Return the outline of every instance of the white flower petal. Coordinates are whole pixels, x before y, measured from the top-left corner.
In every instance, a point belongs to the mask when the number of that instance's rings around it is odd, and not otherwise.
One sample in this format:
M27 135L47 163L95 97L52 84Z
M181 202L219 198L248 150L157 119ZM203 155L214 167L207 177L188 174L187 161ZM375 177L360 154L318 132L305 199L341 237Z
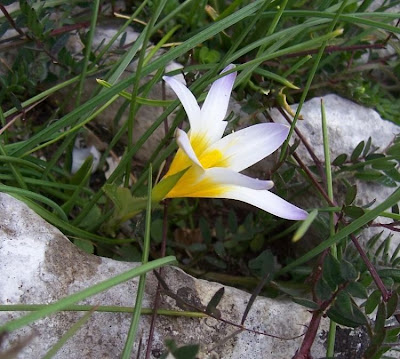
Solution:
M192 162L201 168L203 168L192 147L190 143L190 141L186 133L182 130L178 128L177 127L175 135L176 137L176 141L179 147L187 156Z
M207 149L207 153L217 150L221 152L223 156L220 166L227 167L238 172L243 170L258 162L279 148L288 135L289 129L286 125L271 123L263 123L254 125L228 135L216 142Z
M307 212L293 205L274 194L268 191L261 191L243 187L234 187L232 186L220 197L227 198L241 201L250 204L270 213L279 217L291 220L304 220L307 216Z
M201 121L203 128L207 128L207 134L213 142L222 137L221 128L216 126L224 120L228 107L230 97L237 73L233 72L215 81L212 85L209 91L201 109ZM234 65L228 65L221 73L221 74L234 68ZM215 133L213 132L215 127Z
M162 77L166 83L170 86L177 96L181 102L185 110L189 120L190 124L191 130L195 132L198 132L201 126L200 120L201 122L200 108L198 104L196 99L190 90L183 84L175 78L166 76Z
M273 181L261 180L249 177L240 173L235 172L229 169L215 167L205 170L205 177L210 179L214 183L231 185L240 186L251 188L255 190L266 190L271 189L274 185Z

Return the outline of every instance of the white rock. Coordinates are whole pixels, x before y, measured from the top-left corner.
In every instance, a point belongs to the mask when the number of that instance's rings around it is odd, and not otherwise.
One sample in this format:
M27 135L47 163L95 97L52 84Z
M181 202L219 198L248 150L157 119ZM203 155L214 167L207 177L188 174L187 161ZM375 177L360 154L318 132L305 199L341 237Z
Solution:
M395 136L400 134L400 128L393 123L382 119L376 111L362 106L333 94L323 97L327 121L331 161L341 154L350 155L358 144L362 141L367 141L371 136L373 146L378 147L377 152L382 151L391 144ZM297 128L310 144L314 152L321 162L324 163L323 141L321 119L321 98L314 98L304 103L301 113L304 119L297 122ZM388 187L372 182L354 181L358 188L356 204L361 206L376 201L372 208L384 201L393 193L396 188ZM377 227L366 229L360 236L365 242L375 234L383 230L382 240L388 235L393 234L390 253L393 252L400 242L400 233ZM301 197L299 205L314 207L318 207L320 202L316 195ZM301 143L296 151L300 158L308 165L314 164L305 146ZM272 109L269 114L276 122L287 123L278 110ZM335 198L344 198L340 187L336 187ZM379 223L389 223L393 221L385 218L378 218ZM290 106L295 112L297 105Z
M0 194L0 223L0 304L39 304L52 302L135 267L138 263L121 262L84 253L72 244L61 232L44 221L24 204L6 194ZM211 318L200 319L159 316L154 337L152 359L164 348L163 343L166 338L174 338L179 345L198 343L202 346L200 358L222 358L226 359L261 358L286 359L292 357L302 338L286 341L244 331L225 343L220 342L238 328ZM131 318L130 314L95 312L90 319L63 347L56 355L57 359L84 358L116 358L120 356L129 327ZM311 315L305 308L291 302L257 297L245 323L246 327L284 337L291 337L303 333ZM34 337L19 353L17 358L35 359L42 357L83 314L78 312L61 312L10 333L6 338L1 349L7 350L34 332ZM163 272L169 289L196 306L205 306L217 290L221 288L221 284L195 279L176 268L168 267ZM85 304L133 306L138 280L131 280L85 300ZM224 319L238 324L251 295L240 290L225 286L225 294L218 307ZM143 307L152 307L157 281L153 275L148 274ZM142 316L138 337L143 339L142 351L146 346L150 317ZM18 312L0 312L0 325L24 314ZM163 296L161 308L178 309L174 299ZM313 349L314 357L322 357L324 352L323 344L319 343ZM136 358L138 344L136 340L132 358ZM213 353L207 354L208 349Z

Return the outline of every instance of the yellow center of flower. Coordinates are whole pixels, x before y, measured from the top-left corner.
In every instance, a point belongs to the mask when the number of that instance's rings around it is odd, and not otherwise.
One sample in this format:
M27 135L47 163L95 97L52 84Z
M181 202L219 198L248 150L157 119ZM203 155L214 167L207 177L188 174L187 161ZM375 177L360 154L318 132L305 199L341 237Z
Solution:
M213 183L212 180L201 178L204 172L191 162L184 152L179 148L165 177L172 175L181 171L188 167L191 167L189 169L176 184L172 190L168 193L167 197L171 198L176 197L216 197L224 191L226 186L217 183ZM228 164L221 151L216 149L211 151L206 150L210 143L207 143L205 139L207 137L198 135L190 138L191 145L195 153L204 169L215 167L227 167Z

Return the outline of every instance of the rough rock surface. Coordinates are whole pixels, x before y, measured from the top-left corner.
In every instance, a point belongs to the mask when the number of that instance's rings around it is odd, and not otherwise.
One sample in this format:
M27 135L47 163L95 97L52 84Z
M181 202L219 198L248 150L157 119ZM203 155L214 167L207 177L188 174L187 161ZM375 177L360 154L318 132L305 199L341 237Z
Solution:
M325 107L329 137L329 145L332 160L343 153L349 156L361 141L367 141L371 136L373 146L377 148L378 153L388 147L396 136L400 134L400 127L391 122L382 119L375 110L361 106L353 102L332 94L322 97ZM304 103L301 113L304 119L297 122L297 128L310 144L314 152L320 161L324 161L321 119L321 98L314 98ZM376 201L373 207L381 203L393 193L396 187L388 187L372 182L360 181L350 178L357 186L357 197L355 203L360 206ZM391 245L391 253L400 243L400 233L379 227L375 227L364 230L360 238L367 240L377 233L383 231L382 240L389 235L393 235ZM298 199L298 204L310 207L317 207L322 204L316 195L307 195ZM301 143L296 151L305 164L310 165L314 164L305 146ZM283 116L275 109L271 109L270 114L275 122L287 123ZM337 199L343 198L343 186L336 185L334 194ZM384 223L389 223L393 220L379 217L377 222ZM293 105L291 109L296 110L298 105Z
M0 194L0 207L2 215L0 221L0 304L39 304L52 302L130 269L139 264L122 262L87 254L78 249L58 230L43 220L24 204L6 194ZM298 347L301 340L281 340L244 331L219 346L215 346L238 328L212 318L198 319L160 316L157 322L153 346L152 358L158 358L166 338L174 338L178 344L201 343L201 358L222 358L226 359L253 358L289 359ZM56 355L56 359L83 358L116 358L121 354L130 322L130 314L95 312L90 319L62 348ZM304 308L291 302L258 297L255 302L245 323L246 327L284 337L291 337L302 334L311 314ZM32 333L34 337L18 354L17 358L41 358L83 314L79 312L60 312L7 335L0 348L0 353L20 343ZM164 270L165 280L172 291L198 306L205 306L217 290L221 288L221 284L195 279L176 268L170 267ZM133 306L138 280L132 280L87 299L83 304ZM225 294L218 308L225 319L239 324L250 295L238 289L225 287ZM157 282L153 275L148 275L144 307L151 307ZM138 335L146 344L150 318L142 316ZM0 312L0 325L22 316L22 312ZM161 308L178 309L175 299L163 296ZM319 343L314 349L314 357L321 358L324 352L323 344ZM138 346L136 341L132 357L136 358Z

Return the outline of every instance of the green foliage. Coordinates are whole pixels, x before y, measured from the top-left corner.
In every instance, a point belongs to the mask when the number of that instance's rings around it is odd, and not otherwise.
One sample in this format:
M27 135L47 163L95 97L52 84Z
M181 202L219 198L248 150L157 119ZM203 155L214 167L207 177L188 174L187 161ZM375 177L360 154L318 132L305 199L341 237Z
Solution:
M334 193L335 206L323 201L303 223L289 223L267 214L218 200L177 199L166 201L167 222L157 205L178 182L184 171L162 180L152 188L147 185L149 178L155 178L175 150L172 133L184 120L183 111L177 109L178 101L152 97L154 86L159 84L169 62L174 59L185 66L173 73L182 73L197 98L204 99L204 92L225 65L235 63L239 71L234 93L248 118L229 117L230 130L236 130L239 120L252 124L264 110L277 104L290 112L290 104L333 91L375 109L385 118L399 124L399 57L397 53L383 59L378 56L378 50L389 45L398 51L397 37L400 31L392 22L399 15L381 12L394 6L389 1L374 14L368 10L370 1L342 3L338 1L292 2L240 1L131 1L126 11L126 22L106 11L112 2L104 1L96 12L97 1L45 2L22 0L19 8L0 18L0 125L0 190L16 196L69 236L75 245L87 252L126 261L143 261L139 269L51 305L37 314L5 326L7 330L13 330L118 283L172 262L172 258L146 263L148 256L159 258L165 243L167 254L174 254L186 271L229 284L252 289L264 279L260 293L272 296L286 295L316 315L326 315L337 323L352 327L366 326L371 343L364 358L380 358L398 338L399 329L390 324L398 304L400 273L400 244L391 252L392 235L372 235L365 245L365 252L391 296L384 301L365 263L351 243L351 235L360 235L381 214L393 219L392 228L399 220L397 192L375 208L371 202L360 206L359 180L394 188L399 187L400 136L387 148L376 148L371 138L362 140L350 153L339 154L332 162L333 183L345 189L342 198ZM274 192L289 200L308 191L317 198L317 182L324 188L336 188L321 175L321 165L308 167L316 182L310 181L305 169L292 156L300 142L296 141L268 173L275 184ZM92 176L92 160L88 158L74 176L69 171L75 136L88 134L105 144L98 171ZM135 129L135 116L141 107L162 107L162 115L151 119L151 127L137 140L124 141ZM110 43L103 43L96 49L91 46L92 30L104 23L118 23L119 31ZM159 126L164 126L172 112L177 116L162 130L165 135L147 161L138 162L136 156ZM165 345L175 358L196 358L199 345L180 346L169 340ZM116 106L115 133L92 122L110 105ZM206 313L224 317L217 308L224 295L222 288L208 303ZM104 178L105 162L110 153L121 160L110 177ZM66 45L77 33L83 45L83 51L77 54ZM128 45L126 33L128 26L142 32L136 41ZM94 91L82 91L92 75L102 79ZM154 209L152 215L139 215L149 204L150 190ZM119 125L123 113L129 107L129 123ZM6 30L17 28L15 37L5 38ZM316 232L319 243L309 243L309 237ZM324 255L323 263L308 262ZM130 64L141 62L133 72ZM326 214L336 212L335 221ZM139 307L133 322L138 320Z

